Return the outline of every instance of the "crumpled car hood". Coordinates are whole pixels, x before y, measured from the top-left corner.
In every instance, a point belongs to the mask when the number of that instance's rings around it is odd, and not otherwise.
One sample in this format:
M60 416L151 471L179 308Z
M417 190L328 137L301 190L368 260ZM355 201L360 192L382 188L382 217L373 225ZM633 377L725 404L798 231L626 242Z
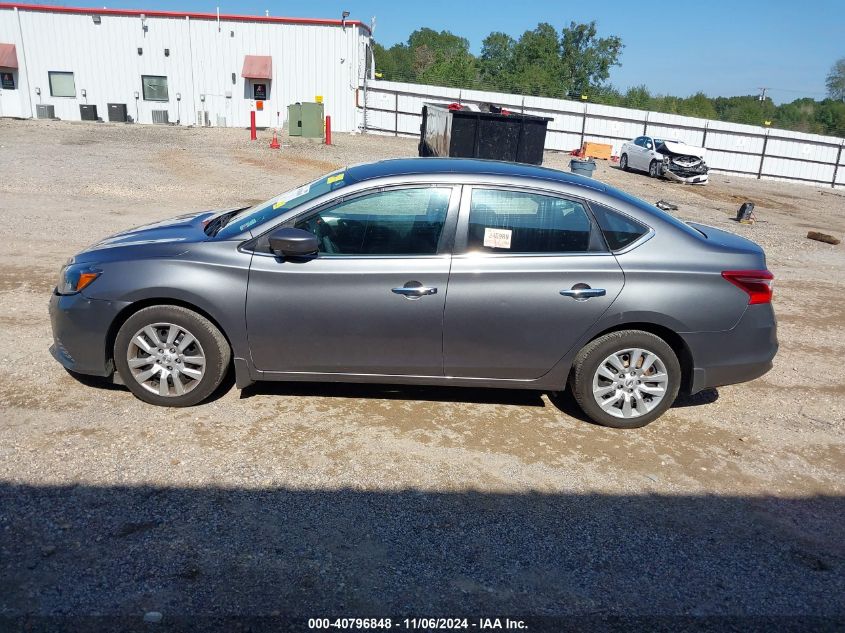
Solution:
M706 151L702 148L693 146L678 142L668 141L664 141L663 146L670 152L676 154L694 156L703 159Z

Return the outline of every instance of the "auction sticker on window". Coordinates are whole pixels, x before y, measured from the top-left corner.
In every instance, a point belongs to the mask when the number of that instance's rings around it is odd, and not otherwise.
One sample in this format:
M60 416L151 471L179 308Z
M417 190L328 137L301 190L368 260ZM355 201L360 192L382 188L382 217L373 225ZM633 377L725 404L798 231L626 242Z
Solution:
M512 230L486 227L484 233L483 246L486 247L511 249L511 244Z

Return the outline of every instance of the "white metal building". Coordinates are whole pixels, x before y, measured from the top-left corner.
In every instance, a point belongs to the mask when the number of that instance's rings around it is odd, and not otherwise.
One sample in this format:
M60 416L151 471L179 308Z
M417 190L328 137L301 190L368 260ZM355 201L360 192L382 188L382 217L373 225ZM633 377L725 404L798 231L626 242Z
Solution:
M288 103L312 101L321 96L335 131L353 131L361 126L361 114L355 103L366 72L372 72L370 28L358 21L346 19L317 19L133 10L78 8L0 3L0 117L36 117L39 105L52 105L56 117L65 120L81 120L80 105L96 105L98 118L109 120L109 104L125 104L127 115L139 123L166 122L192 125L247 126L255 108L258 127L272 127L285 122Z

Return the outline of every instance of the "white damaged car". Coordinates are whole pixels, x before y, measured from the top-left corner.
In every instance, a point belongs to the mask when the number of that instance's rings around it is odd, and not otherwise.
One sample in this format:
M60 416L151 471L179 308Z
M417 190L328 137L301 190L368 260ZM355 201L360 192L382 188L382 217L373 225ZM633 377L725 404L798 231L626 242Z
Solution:
M668 139L660 139L649 136L642 136L623 144L620 153L620 167L626 171L633 169L648 172L651 177L661 177L688 184L705 184L708 180L709 169L704 160L705 149Z

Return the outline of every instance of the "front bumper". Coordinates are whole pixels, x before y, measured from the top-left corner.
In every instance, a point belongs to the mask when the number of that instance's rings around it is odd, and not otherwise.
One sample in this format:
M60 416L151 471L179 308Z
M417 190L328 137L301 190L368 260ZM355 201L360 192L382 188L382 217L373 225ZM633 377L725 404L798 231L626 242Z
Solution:
M664 169L663 176L668 179L676 182L680 182L686 184L706 184L709 178L708 174L699 174L685 177L675 173L667 169Z
M771 304L749 305L738 324L730 330L721 332L705 332L681 334L691 352L694 366L691 377L690 392L695 393L704 389L749 381L759 377L768 372L772 367L772 361L778 349L777 332L775 316Z
M130 303L88 299L81 293L70 295L59 295L54 292L49 303L49 310L54 341L50 351L54 358L68 370L79 373L105 377L113 374L113 366L107 344L109 329L120 311Z

